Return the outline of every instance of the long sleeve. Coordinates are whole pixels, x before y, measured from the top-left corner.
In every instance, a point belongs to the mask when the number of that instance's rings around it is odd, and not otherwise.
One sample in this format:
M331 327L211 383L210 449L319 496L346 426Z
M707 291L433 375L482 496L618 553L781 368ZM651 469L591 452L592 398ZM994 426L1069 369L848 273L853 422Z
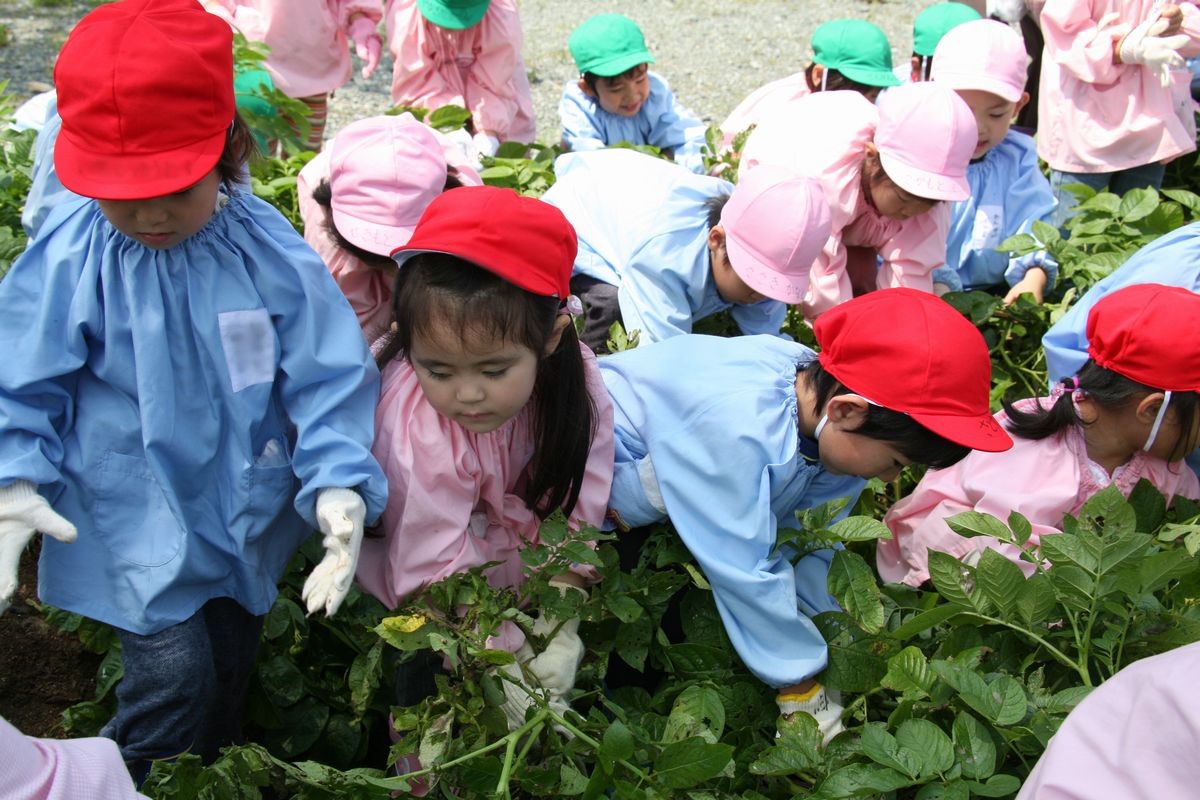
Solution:
M465 96L468 109L472 114L476 130L494 133L503 139L509 137L521 110L521 104L530 105L529 90L525 87L523 98L516 78L518 71L523 73L525 68L521 55L523 36L516 5L512 0L493 0L479 25L478 42L474 47L475 61L466 71Z
M754 304L735 304L731 306L731 315L744 335L766 334L791 338L780 332L786 319L787 305L779 301L767 299Z
M672 149L674 162L697 174L703 171L701 151L705 143L706 128L699 118L678 101L665 79L651 71L648 75L651 90L644 107L639 113L646 115L650 125L646 143L664 149Z
M81 797L90 800L147 800L135 788L115 742L105 738L88 738L65 740L43 739L24 736L6 720L0 717L0 749L5 755L0 761L0 783L8 800L76 800Z
M634 252L623 266L618 296L624 326L627 332L641 331L641 343L657 342L692 330L694 309L690 295L699 287L690 287L686 281L687 273L695 273L693 268L682 275L677 272L675 262L687 260L687 254L680 249L682 239L675 231L650 239Z
M595 115L598 108L597 102L582 91L574 80L566 84L558 106L558 110L562 129L562 141L568 151L579 151L600 149L608 145L601 130L596 123Z

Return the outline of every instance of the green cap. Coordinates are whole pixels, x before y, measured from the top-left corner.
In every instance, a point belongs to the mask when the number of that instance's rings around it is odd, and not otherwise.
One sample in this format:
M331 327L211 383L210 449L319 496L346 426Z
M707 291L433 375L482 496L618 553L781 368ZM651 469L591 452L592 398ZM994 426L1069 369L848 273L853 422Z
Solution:
M591 17L576 28L569 38L568 47L580 72L606 77L617 76L640 64L653 63L654 59L646 47L642 31L632 19L620 14L606 13Z
M962 3L954 2L941 2L930 6L916 16L913 27L913 52L919 56L933 56L937 45L945 34L953 28L963 23L981 19L981 15L974 9Z
M894 75L891 48L885 33L877 26L864 20L844 19L824 23L815 30L811 40L815 63L837 71L848 79L858 83L876 87L887 87L899 85L900 80Z
M419 13L432 24L449 29L460 30L474 26L484 17L491 0L415 0Z

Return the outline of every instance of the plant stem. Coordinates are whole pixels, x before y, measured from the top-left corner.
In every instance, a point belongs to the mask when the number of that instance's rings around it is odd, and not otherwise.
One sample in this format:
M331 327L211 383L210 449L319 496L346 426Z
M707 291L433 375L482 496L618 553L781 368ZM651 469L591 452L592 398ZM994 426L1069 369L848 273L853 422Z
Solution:
M1045 648L1052 656L1062 664L1078 673L1087 687L1092 686L1086 665L1082 665L1074 661L1064 653L1040 636L1020 626L1001 619L970 611L963 611L964 616L972 617L1013 630L1035 641Z

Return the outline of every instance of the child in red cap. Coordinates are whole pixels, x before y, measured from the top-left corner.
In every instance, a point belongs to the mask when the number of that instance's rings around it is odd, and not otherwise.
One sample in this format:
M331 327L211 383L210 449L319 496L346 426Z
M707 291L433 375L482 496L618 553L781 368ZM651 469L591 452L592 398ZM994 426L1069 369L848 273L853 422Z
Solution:
M1088 319L1089 358L1077 375L1060 380L1049 397L1008 403L996 417L1014 436L1014 447L1004 454L974 453L950 469L927 474L913 493L893 506L885 518L895 538L878 544L877 563L883 579L917 586L928 579L928 548L947 553L973 564L987 547L999 551L1032 575L1036 562L1022 559L1019 549L987 537L964 538L949 529L944 519L970 509L1006 519L1012 510L1023 514L1033 526L1029 544L1036 548L1042 536L1060 531L1065 514L1075 514L1092 495L1113 483L1127 496L1141 479L1148 480L1166 496L1200 497L1200 484L1195 473L1179 462L1197 447L1200 431L1200 296L1188 289L1141 283L1109 294L1093 307Z
M357 575L363 587L391 609L446 576L496 561L486 574L494 586L517 586L524 580L520 549L538 541L540 522L557 509L565 512L572 526L602 524L612 478L612 411L591 352L578 341L572 321L579 304L567 288L577 247L574 231L560 211L541 201L495 187L463 187L441 195L428 206L409 242L394 254L399 266L394 305L395 331L377 354L383 377L374 451L390 481L389 500L381 521L383 537L365 541ZM544 653L535 655L518 630L507 629L503 644L550 690L550 702L563 709L583 650L576 619L565 622ZM530 697L507 680L504 711L513 725L521 725ZM589 567L552 580L579 587L596 577ZM544 617L534 629L540 635L553 629L557 622ZM400 682L415 682L418 677L407 673Z
M773 336L713 337L686 334L601 359L601 371L614 406L616 450L610 510L622 527L645 526L668 518L705 573L732 644L750 671L778 691L780 713L813 713L828 739L841 730L839 697L813 680L827 665L826 644L810 617L837 607L826 588L832 550L809 553L795 563L775 548L778 527L796 527L796 511L843 498L850 508L870 477L893 480L909 462L944 468L964 457L970 449L1003 450L1012 443L989 413L990 363L983 337L968 321L933 294L892 288L853 299L817 318L814 331L822 353Z
M135 778L144 778L152 761L190 751L207 758L240 736L241 713L262 623L288 560L315 527L324 531L328 555L311 575L307 595L331 614L345 596L363 523L376 517L386 501L386 482L370 451L378 378L353 314L320 261L278 211L236 187L252 142L234 109L231 29L192 0L126 0L101 6L76 25L57 60L56 76L62 125L53 156L59 180L78 197L55 208L0 287L0 341L7 357L0 387L0 600L6 603L15 584L19 554L35 531L43 531L38 593L44 602L111 624L119 631L124 672L116 714L102 732L117 742Z

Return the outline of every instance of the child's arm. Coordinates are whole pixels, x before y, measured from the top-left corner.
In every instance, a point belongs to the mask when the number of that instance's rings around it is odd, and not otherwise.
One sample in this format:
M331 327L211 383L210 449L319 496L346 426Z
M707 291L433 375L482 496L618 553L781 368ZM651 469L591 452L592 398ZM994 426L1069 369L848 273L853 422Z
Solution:
M697 292L700 288L686 285L688 272L680 274L672 270L672 265L678 262L682 237L676 232L668 232L650 240L633 253L621 273L620 291L618 296L624 327L627 332L639 329L642 345L692 331L694 313L689 293ZM704 254L707 270L707 250Z
M570 151L581 151L601 149L608 145L595 117L598 112L598 107L595 101L583 93L573 80L565 86L558 108L563 134L563 146Z
M999 237L1001 241L1018 233L1032 234L1033 221L1038 220L1048 223L1057 206L1057 201L1046 178L1039 169L1036 152L1032 141L1023 136L1016 143L1019 147L1019 160L1009 162L1015 167L1010 174L996 176L1002 179L1005 221L1008 227ZM1058 262L1044 249L1033 253L1012 257L1005 273L1005 282L1016 291L1012 299L1024 289L1032 290L1040 302L1045 288L1054 286L1057 280ZM1009 139L1000 146L1006 147L1015 137L1011 133Z
M394 104L432 109L450 104L468 107L461 80L457 77L458 69L451 54L445 53L440 33L419 14L415 0L391 0L386 9L387 44L394 60L391 99Z
M877 288L905 287L932 292L932 271L943 265L946 259L946 244L949 230L950 212L949 204L943 202L936 205L925 214L903 221L896 232L879 245L878 252L883 261L877 276Z
M1091 84L1106 85L1115 83L1129 67L1115 62L1114 53L1122 37L1142 20L1122 19L1114 12L1096 20L1092 2L1048 2L1042 10L1040 24L1045 41L1046 54L1076 79Z
M705 144L706 126L691 111L679 103L665 80L651 71L647 76L650 83L650 93L642 112L650 122L651 128L647 139L648 143L661 149L673 151L673 158L676 163L694 172L703 173L702 149Z
M780 332L786 319L787 305L779 301L767 299L753 304L734 304L731 309L731 315L738 325L741 332L746 335L764 334L778 336L788 339L792 338Z
M361 74L364 80L370 77L378 65L381 57L382 41L378 28L383 13L378 0L334 0L338 3L337 12L339 27L355 45L357 55L363 63Z
M465 97L477 134L486 134L500 140L508 136L521 104L532 105L532 98L519 98L518 82L513 79L517 70L525 70L521 55L523 36L516 6L511 0L493 0L480 24L480 36L474 62L467 73L465 85Z

